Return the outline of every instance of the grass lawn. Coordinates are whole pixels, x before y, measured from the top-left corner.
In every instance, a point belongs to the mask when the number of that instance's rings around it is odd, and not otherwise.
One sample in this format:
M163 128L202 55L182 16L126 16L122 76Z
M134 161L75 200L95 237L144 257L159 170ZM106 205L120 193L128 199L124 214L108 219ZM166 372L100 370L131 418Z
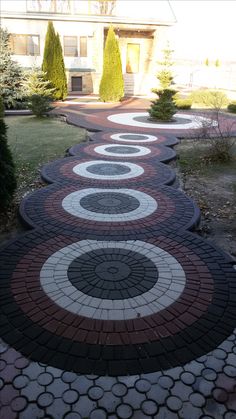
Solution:
M40 168L46 163L52 160L65 156L65 151L73 145L86 140L86 130L70 125L55 118L37 118L33 116L12 116L4 118L8 128L7 135L8 139L8 143L11 149L16 167L17 181L17 189L13 200L9 208L5 211L0 213L0 243L8 239L12 238L17 231L21 231L22 228L18 221L18 206L23 196L37 188L44 186L40 178Z
M50 161L64 156L67 149L75 144L85 140L87 132L83 129L69 125L55 118L37 118L33 116L11 116L4 119L8 127L8 143L11 149L16 166L18 182L18 187L21 188L22 181L25 186L29 185L36 177L41 166Z

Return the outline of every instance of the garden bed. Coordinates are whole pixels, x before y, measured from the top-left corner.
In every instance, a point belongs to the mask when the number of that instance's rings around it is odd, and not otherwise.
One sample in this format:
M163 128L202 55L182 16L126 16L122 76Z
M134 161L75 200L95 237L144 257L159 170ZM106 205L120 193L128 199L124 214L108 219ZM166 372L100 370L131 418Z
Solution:
M231 148L232 160L228 162L212 162L208 161L210 142L205 140L193 140L185 139L180 142L177 149L179 157L177 163L178 175L180 179L181 186L188 196L191 196L201 209L202 218L200 227L198 233L217 245L222 249L229 253L236 259L236 162L236 144Z

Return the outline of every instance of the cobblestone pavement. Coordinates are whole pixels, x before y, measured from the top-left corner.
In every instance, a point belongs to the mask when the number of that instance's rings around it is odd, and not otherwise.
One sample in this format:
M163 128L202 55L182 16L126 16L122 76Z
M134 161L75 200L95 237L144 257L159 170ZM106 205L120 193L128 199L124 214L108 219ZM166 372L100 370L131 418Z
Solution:
M231 258L193 233L200 220L199 208L177 188L174 171L166 163L176 157L173 147L177 142L172 132L159 135L153 127L141 127L143 115L135 115L138 128L128 124L127 114L116 123L114 116L123 112L113 109L108 120L109 111L90 112L83 121L99 128L101 132L90 135L90 141L73 147L69 151L70 157L58 160L43 167L42 176L49 185L25 198L20 207L21 218L30 230L8 244L0 254L1 301L0 386L0 419L32 419L39 418L78 419L152 418L163 419L236 419L236 346L235 323L236 301L235 269ZM180 117L179 126L192 123L190 116ZM90 121L96 117L96 124Z

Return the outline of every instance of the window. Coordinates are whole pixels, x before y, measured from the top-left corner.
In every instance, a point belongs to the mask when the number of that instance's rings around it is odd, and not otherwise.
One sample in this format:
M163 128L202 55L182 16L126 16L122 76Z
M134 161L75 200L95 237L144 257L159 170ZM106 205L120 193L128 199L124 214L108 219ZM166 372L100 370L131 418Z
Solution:
M67 56L71 56L75 57L78 56L77 40L77 36L64 36L64 55Z
M81 36L80 39L80 56L83 57L87 57L87 37Z
M39 35L29 35L11 34L10 37L10 47L14 55L40 55L39 39Z

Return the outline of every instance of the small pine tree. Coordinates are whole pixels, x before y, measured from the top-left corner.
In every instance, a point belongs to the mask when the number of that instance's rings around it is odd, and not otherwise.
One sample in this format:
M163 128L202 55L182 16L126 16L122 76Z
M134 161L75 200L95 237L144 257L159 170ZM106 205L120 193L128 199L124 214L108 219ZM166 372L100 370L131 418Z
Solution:
M67 94L67 84L63 57L61 44L60 42L59 35L55 33L53 23L49 20L47 31L45 43L44 54L42 66L42 70L46 73L46 79L50 81L52 86L55 90L53 96L56 99L64 99Z
M24 85L25 93L28 97L34 94L49 97L53 97L53 92L54 94L55 89L51 87L51 85L50 81L46 79L46 72L45 72L40 69L36 67L34 67L29 71L25 72L25 78Z
M216 59L215 64L216 67L220 67L220 60L218 59Z
M148 111L152 120L162 121L169 122L171 121L174 114L176 113L177 109L174 102L173 98L177 91L169 89L158 89L152 91L158 95L158 99L154 101L152 101L152 105Z
M4 115L3 99L0 96L0 211L4 210L11 201L17 185L15 173L15 168L11 152L7 143L7 127L3 119Z
M25 73L25 91L28 98L28 107L37 117L41 117L51 109L50 105L52 101L53 96L55 89L51 87L51 83L47 80L45 80L47 74L35 66L30 70Z
M7 30L0 28L0 95L2 96L4 105L7 108L12 108L16 106L18 101L21 101L24 96L24 92L22 83L23 81L23 73L20 65L13 60L12 59L11 53L9 45L9 38L10 36Z
M205 63L206 66L209 66L209 60L210 59L206 58Z
M173 50L170 49L169 44L168 44L166 49L163 50L163 60L158 63L161 65L161 70L158 72L157 77L160 83L160 86L164 89L168 89L170 86L173 80L173 74L170 68L172 67L174 63L173 64L172 58Z
M122 72L122 67L119 48L118 42L115 36L114 30L110 26L105 44L104 55L103 68L103 72L99 88L100 99L105 102L108 101L119 101L124 95L124 84Z

